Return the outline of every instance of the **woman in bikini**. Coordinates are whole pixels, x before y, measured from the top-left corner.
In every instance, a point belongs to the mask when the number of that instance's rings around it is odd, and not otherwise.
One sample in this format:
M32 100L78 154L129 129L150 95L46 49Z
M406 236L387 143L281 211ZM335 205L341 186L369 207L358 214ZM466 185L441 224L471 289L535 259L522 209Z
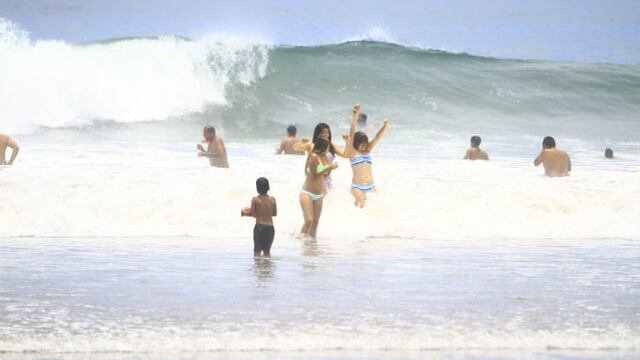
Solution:
M331 130L328 124L324 123L318 123L315 128L312 139L304 138L299 142L293 145L293 149L296 151L305 151L309 156L313 151L314 145L319 138L326 139L329 143L329 148L327 154L327 159L328 163L333 163L337 156L345 158L345 151L332 142ZM325 187L327 190L331 189L332 185L330 176L325 176Z
M384 123L371 142L365 133L360 131L355 132L360 105L356 104L353 109L349 135L347 139L347 147L345 151L351 161L351 167L353 172L351 192L355 199L355 205L361 208L364 207L366 200L366 193L372 191L376 191L372 173L372 160L370 153L382 136L388 125L388 118L384 118Z
M309 236L314 239L316 238L317 229L323 205L323 197L325 193L325 177L329 175L332 170L338 167L338 163L329 163L327 159L327 155L330 143L323 138L318 138L315 142L311 153L308 157L305 167L305 172L306 178L299 196L304 219L304 223L301 230L301 233Z

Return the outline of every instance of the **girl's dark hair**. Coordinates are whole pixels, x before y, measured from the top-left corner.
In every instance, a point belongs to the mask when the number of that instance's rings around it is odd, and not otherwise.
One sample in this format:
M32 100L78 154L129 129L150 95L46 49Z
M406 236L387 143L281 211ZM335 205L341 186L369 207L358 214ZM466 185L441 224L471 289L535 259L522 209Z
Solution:
M356 151L359 147L362 143L368 144L369 141L367 136L364 132L360 131L356 131L354 135L353 140L353 145Z
M328 124L321 122L316 125L313 136L312 141L315 145L316 141L321 137L319 137L322 130L327 129L329 132L328 143L329 141L329 152L333 155L335 156L335 150L333 145L332 140L331 130Z
M325 151L326 151L330 144L329 141L323 138L317 138L314 142L313 153L319 154Z

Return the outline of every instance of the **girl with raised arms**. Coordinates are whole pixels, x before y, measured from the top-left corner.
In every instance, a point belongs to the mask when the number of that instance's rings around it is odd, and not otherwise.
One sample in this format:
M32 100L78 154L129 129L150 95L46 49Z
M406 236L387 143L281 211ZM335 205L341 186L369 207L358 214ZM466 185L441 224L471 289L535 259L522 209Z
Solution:
M365 204L366 200L366 192L375 191L375 185L372 174L372 159L370 154L373 149L384 133L388 125L389 120L385 117L383 125L371 142L363 131L355 131L358 115L360 108L360 104L354 104L349 135L347 139L347 145L345 152L351 161L351 167L353 172L351 192L355 199L355 205L362 208Z

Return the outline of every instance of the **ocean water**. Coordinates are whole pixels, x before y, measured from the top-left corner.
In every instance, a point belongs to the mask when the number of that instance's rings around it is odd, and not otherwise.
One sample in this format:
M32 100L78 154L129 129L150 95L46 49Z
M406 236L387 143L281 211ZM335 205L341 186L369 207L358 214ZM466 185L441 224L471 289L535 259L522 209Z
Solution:
M9 359L266 358L607 358L630 359L640 357L640 91L640 66L494 59L366 41L303 47L275 45L249 39L212 36L192 40L173 36L119 39L78 45L55 41L31 41L26 34L6 25L0 32L0 132L11 134L22 146L14 167L0 167L0 357ZM347 129L352 103L361 102L372 123L367 130L371 136L387 115L391 125L374 152L374 175L380 192L370 196L366 209L356 209L349 193L350 167L344 159L333 175L335 187L326 199L316 242L297 236L302 220L297 197L304 178L304 157L274 156L273 152L288 124L297 124L301 136L310 136L317 121L330 123L336 143ZM272 260L252 258L252 220L238 216L238 210L249 203L258 176L268 176L279 207ZM531 164L545 135L552 135L571 156L574 170L569 178L549 179ZM194 154L205 124L214 124L227 145L231 169L214 169ZM460 161L472 134L479 134L492 160L486 163ZM603 159L604 147L614 148L616 160Z

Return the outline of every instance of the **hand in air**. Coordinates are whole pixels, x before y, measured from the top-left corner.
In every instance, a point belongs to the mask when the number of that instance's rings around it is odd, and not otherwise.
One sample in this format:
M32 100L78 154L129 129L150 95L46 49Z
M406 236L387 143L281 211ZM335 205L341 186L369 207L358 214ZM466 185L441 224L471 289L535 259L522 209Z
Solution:
M359 112L360 108L360 104L358 103L356 104L354 104L353 109L354 112Z
M385 117L383 121L383 125L386 126L388 125L389 121L388 117Z

